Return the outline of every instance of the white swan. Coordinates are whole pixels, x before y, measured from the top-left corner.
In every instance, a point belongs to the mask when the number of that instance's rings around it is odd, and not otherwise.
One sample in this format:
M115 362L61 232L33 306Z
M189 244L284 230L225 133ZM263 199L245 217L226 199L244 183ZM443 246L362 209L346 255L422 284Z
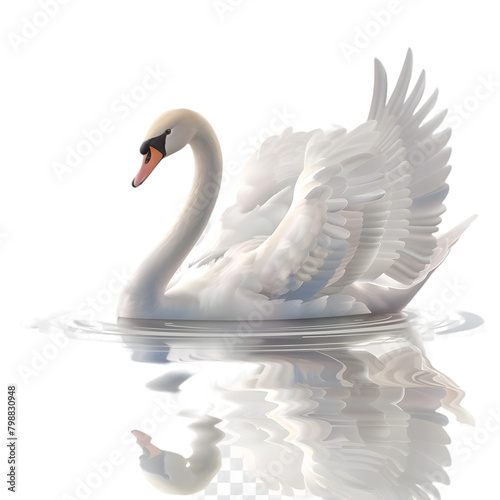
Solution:
M289 128L279 136L269 138L247 163L235 204L224 212L214 244L184 272L175 274L200 237L209 219L218 195L222 171L222 157L216 134L205 118L190 110L175 110L164 113L153 123L141 147L143 165L132 183L135 188L143 183L162 159L190 145L197 166L192 189L177 221L137 271L120 298L118 314L120 318L249 320L256 315L264 319L325 317L376 312L397 312L407 304L446 255L473 218L468 219L448 233L437 238L433 235L445 209L443 202L449 189L445 181L450 171L448 161L451 150L446 145L451 134L450 128L436 133L446 114L442 112L424 122L436 103L437 91L416 111L426 85L424 71L407 97L412 67L412 54L409 50L402 71L392 95L388 101L386 73L381 63L376 59L374 92L368 120L349 133L340 128L330 131L293 132Z

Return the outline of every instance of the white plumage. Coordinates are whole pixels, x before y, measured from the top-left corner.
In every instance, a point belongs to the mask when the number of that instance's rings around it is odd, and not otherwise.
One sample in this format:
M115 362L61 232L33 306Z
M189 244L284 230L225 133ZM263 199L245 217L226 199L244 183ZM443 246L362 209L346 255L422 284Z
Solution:
M434 234L445 210L443 203L448 191L450 129L437 131L445 116L445 111L429 118L437 99L436 91L419 107L425 88L424 71L409 93L413 56L409 50L402 71L391 97L387 101L387 78L382 64L376 59L374 94L368 120L349 133L340 128L330 131L292 132L291 128L265 141L245 167L235 203L223 213L213 244L183 272L173 275L196 243L208 221L217 197L222 171L222 158L215 132L204 118L188 109L166 112L155 121L141 149L145 158L161 140L166 144L163 158L190 144L197 166L192 190L177 222L140 268L123 293L119 307L119 316L125 318L250 320L254 315L264 319L307 318L399 311L407 304L437 266L441 263L473 217L437 239ZM156 165L146 160L133 185L142 183Z

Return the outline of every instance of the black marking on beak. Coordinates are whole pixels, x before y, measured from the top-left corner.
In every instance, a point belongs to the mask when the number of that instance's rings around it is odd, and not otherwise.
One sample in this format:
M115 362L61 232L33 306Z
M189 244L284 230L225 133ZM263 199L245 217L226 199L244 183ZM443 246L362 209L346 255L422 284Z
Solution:
M143 155L147 154L150 147L154 147L157 150L162 153L163 157L167 155L165 146L166 136L171 133L171 129L167 129L165 132L160 135L153 138L147 140L143 142L140 148L140 153Z

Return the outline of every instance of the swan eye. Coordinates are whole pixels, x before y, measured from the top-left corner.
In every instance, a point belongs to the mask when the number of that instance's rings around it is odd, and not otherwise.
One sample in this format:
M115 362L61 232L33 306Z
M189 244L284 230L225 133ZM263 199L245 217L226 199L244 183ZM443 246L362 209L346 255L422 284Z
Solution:
M150 161L151 157L151 151L149 148L145 161L146 164Z
M171 133L171 129L167 129L165 133L167 134L165 135L169 135Z

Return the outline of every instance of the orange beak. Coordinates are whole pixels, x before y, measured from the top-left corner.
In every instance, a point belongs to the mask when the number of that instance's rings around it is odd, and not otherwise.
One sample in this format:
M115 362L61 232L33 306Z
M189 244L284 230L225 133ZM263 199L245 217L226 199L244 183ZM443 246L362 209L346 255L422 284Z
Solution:
M134 430L130 432L136 437L136 439L138 444L141 445L149 444L152 438L151 437L145 433L138 430Z
M163 158L163 154L155 148L150 147L148 153L143 156L143 160L142 165L138 173L132 181L132 185L134 188L140 186L144 182L161 160Z
M137 430L133 430L132 433L136 438L137 444L142 448L144 452L148 454L149 458L152 458L163 453L163 451L151 443L151 436L143 432Z

